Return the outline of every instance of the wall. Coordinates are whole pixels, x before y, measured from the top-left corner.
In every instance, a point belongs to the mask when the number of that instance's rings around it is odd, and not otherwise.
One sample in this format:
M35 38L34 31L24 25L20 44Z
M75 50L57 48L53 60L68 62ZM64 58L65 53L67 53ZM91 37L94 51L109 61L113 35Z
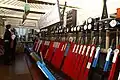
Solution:
M3 37L5 30L3 23L3 21L1 17L0 18L0 38L4 39L3 38Z
M77 25L78 25L82 24L84 20L85 20L89 17L94 17L92 18L97 17L101 17L103 9L103 0L62 0L62 3L64 3L64 1L67 1L67 5L78 7L80 9L77 9ZM109 15L117 12L116 9L119 8L120 8L120 0L107 0L107 5L108 13Z

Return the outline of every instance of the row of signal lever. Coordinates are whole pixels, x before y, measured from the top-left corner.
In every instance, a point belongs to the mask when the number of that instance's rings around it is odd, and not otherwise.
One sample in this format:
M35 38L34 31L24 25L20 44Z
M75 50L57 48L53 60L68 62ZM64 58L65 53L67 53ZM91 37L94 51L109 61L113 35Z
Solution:
M34 45L33 47L34 53L35 51L38 55L41 54L42 54L44 60L52 64L56 69L60 69L61 71L72 79L75 80L108 80L120 80L119 68L118 64L119 58L119 47L115 49L112 48L113 42L111 42L111 45L107 51L106 59L104 61L103 69L101 74L95 78L96 76L93 76L93 74L97 71L98 67L98 65L97 67L100 58L102 54L100 51L101 51L101 46L99 45L95 45L95 43L85 44L78 44L71 42L63 42L65 41L60 42L52 41L36 40ZM57 78L47 78L50 80L60 80ZM107 74L109 76L104 76ZM63 80L62 78L61 80ZM69 80L68 78L67 80ZM92 76L94 77L91 77Z

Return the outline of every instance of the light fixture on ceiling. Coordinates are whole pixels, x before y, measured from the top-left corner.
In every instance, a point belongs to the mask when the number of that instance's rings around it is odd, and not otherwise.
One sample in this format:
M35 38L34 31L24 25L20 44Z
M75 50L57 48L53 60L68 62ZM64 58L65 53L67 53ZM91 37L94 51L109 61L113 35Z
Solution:
M7 19L3 17L2 19L4 20Z

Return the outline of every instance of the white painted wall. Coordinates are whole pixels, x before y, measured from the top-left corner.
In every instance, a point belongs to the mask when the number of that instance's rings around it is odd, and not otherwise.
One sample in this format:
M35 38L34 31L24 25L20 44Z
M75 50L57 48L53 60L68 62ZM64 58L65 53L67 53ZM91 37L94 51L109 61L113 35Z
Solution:
M67 1L67 5L79 7L80 9L77 10L77 25L82 24L84 20L85 20L89 17L101 17L103 9L103 0L65 0ZM117 12L117 10L115 9L120 8L120 0L107 0L107 5L108 13L109 15ZM63 3L66 1L64 0L58 0Z

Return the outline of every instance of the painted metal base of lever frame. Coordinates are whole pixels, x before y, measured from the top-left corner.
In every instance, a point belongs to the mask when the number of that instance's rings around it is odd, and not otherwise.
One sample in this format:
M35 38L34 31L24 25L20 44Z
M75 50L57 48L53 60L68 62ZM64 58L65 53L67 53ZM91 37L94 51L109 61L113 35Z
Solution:
M39 61L37 61L37 65L44 74L49 80L56 80L56 79L52 74L47 68L45 64L46 63L42 63Z

